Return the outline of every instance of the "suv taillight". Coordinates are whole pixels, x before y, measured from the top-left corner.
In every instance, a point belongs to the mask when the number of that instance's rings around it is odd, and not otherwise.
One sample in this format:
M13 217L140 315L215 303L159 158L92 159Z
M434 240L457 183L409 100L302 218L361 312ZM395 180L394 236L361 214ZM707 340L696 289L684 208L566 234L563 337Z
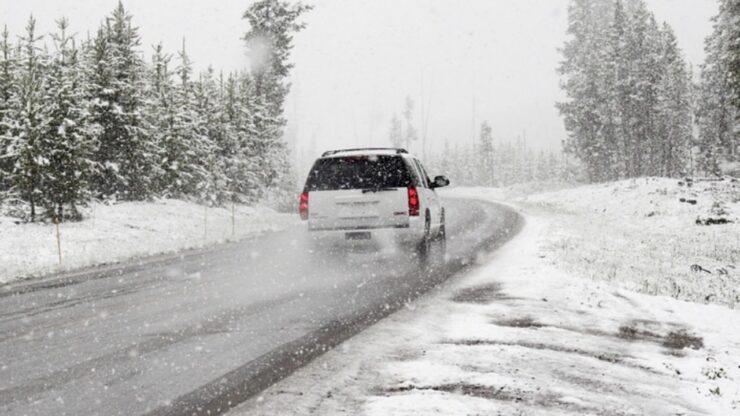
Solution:
M419 216L420 204L419 200L419 196L416 187L408 187L408 202L409 216Z
M307 220L308 218L309 197L309 193L307 192L303 192L300 197L299 210L300 216L302 220Z

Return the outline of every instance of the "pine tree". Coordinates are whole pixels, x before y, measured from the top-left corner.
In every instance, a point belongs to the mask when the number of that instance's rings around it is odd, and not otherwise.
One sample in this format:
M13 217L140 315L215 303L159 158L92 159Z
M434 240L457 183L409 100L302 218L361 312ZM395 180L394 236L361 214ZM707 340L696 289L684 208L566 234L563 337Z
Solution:
M171 56L164 52L162 43L153 46L152 65L148 72L149 76L147 84L146 114L147 124L151 129L151 139L160 150L158 161L158 169L160 173L156 179L156 183L153 187L153 191L160 195L171 197L177 192L172 192L171 184L178 183L178 179L171 163L171 155L174 143L179 142L175 129L176 110L175 105L175 89L172 80L173 73L170 68Z
M255 201L262 197L264 189L262 185L268 181L265 172L261 170L264 161L260 153L262 133L257 124L263 124L261 113L258 108L258 98L255 92L255 83L250 73L245 72L238 75L237 79L238 85L238 103L236 107L240 115L237 130L240 138L243 157L247 176L244 181L236 185L248 201Z
M15 120L13 120L11 112L15 94L17 93L16 86L17 57L14 49L10 41L10 35L6 25L1 35L0 42L0 203L4 199L11 186L10 177L16 159L9 153L14 125Z
M607 106L610 123L609 127L613 142L613 177L622 178L629 176L633 171L632 164L631 149L628 143L631 128L630 123L630 102L632 87L632 83L630 59L627 42L627 33L629 29L629 18L621 0L617 0L614 5L614 13L610 28L608 42L605 52L606 58L606 75L609 91Z
M95 42L95 57L94 96L97 104L93 107L93 115L101 130L98 140L96 159L100 166L100 171L95 178L95 188L101 196L117 199L134 200L144 199L150 195L155 183L152 179L158 174L156 164L158 158L159 150L149 134L150 130L143 114L145 99L145 77L144 64L137 49L140 43L138 31L132 24L132 18L120 3L98 32L98 37Z
M21 39L16 78L17 86L17 94L11 96L6 116L12 123L6 126L6 157L13 161L12 170L8 176L11 184L10 190L29 206L29 221L36 221L37 209L42 199L41 168L49 163L39 152L39 142L48 128L48 119L43 100L45 86L43 74L47 59L38 44L42 37L36 35L36 20L31 16L26 27L26 33Z
M251 81L248 74L243 74L241 77L232 73L227 77L222 101L224 121L229 125L234 140L230 141L232 147L224 151L229 160L225 170L229 185L229 190L233 202L251 203L256 201L259 197L259 188L260 180L255 156L252 151L254 145L254 141L257 136L249 104L252 96Z
M192 79L192 65L186 52L184 42L183 47L178 54L179 64L175 69L175 73L178 79L178 83L172 86L168 94L165 89L160 94L160 99L169 101L169 109L166 113L166 131L162 136L160 143L162 150L161 168L163 173L163 180L162 189L166 197L182 198L195 195L197 184L203 180L205 173L202 168L202 160L196 160L190 147L199 133L196 129L197 117ZM160 73L159 77L163 79L161 84L165 85L168 74ZM160 63L162 72L167 71L165 62ZM164 60L164 57L154 58Z
M727 11L731 0L721 0L719 14L713 18L714 25L713 32L708 37L705 42L706 59L701 68L701 81L699 87L699 95L697 109L697 120L699 128L699 166L705 173L717 175L721 173L720 166L723 161L737 159L740 149L737 138L734 133L738 112L733 105L733 92L731 84L729 53L731 35L732 17Z
M198 99L197 92L200 87L199 82L193 80L192 64L184 46L178 55L179 62L175 72L178 79L171 97L172 105L168 115L169 132L162 143L163 155L162 169L164 173L164 185L165 195L170 197L183 198L192 197L202 201L202 190L208 180L207 159L208 154L212 149L212 142L204 121L204 117L210 117L207 113L211 108L204 109Z
M628 88L629 99L625 111L626 132L627 166L628 166L627 177L634 177L646 174L649 168L653 138L651 130L652 116L650 109L654 95L652 75L652 46L649 40L651 29L651 16L644 3L640 1L634 4L630 13L626 34L626 49L629 68L628 77L630 81Z
M402 123L400 119L397 114L393 114L390 127L389 134L389 138L391 145L395 148L400 148L404 146L403 129Z
M735 148L735 160L740 160L740 143L740 0L726 0L721 9L725 16L724 18L727 43L727 50L725 56L729 74L729 86L733 96L733 101L735 116L735 125L734 130L735 134L733 150Z
M413 124L414 103L410 96L407 96L404 103L404 108L403 115L405 123L405 130L403 134L403 140L405 148L410 150L413 143L418 140L418 134L416 129Z
M692 123L690 79L686 64L681 56L677 43L677 39L670 26L664 24L661 32L663 44L660 60L661 67L664 71L657 86L657 120L656 132L659 139L659 168L657 173L662 176L675 177L688 173L686 163L689 157L693 127Z
M609 26L607 17L611 9L607 2L584 0L573 0L568 9L568 40L562 50L564 59L558 70L563 77L562 86L569 100L556 104L564 120L568 137L564 144L565 149L584 161L589 178L593 181L602 181L614 177L613 160L614 143L610 143L604 135L608 122L605 118L608 91L603 78L603 54L602 45L607 43Z
M493 186L495 182L494 177L494 151L492 129L488 123L489 122L483 122L481 126L480 139L478 150L479 167L480 183L484 186Z
M195 110L197 115L195 126L196 133L189 145L189 155L194 158L194 162L199 161L203 175L196 184L196 193L198 200L211 206L221 205L228 197L228 179L225 173L229 166L232 156L231 152L234 146L232 133L224 121L218 89L213 76L213 71L210 67L194 85Z
M114 75L112 68L112 48L108 40L107 32L109 28L108 23L99 27L94 38L88 40L84 52L85 58L83 64L87 91L86 95L90 102L90 122L97 128L94 137L94 158L96 166L91 182L91 189L96 198L107 197L112 187L109 176L117 172L116 167L107 155L110 144L113 127L118 123L118 118L114 110L115 92L112 87Z
M39 154L45 162L41 167L42 189L43 202L47 210L47 215L57 220L68 218L77 219L81 216L76 208L88 200L88 180L93 168L91 141L92 134L88 121L88 106L85 100L77 49L73 39L68 36L68 20L64 18L57 21L58 33L52 36L57 51L50 63L46 80L44 103L49 118L46 125L47 129L39 139ZM65 216L65 205L71 209Z
M300 16L312 8L299 2L292 4L283 0L259 0L250 5L243 15L244 19L248 21L249 30L244 37L250 57L254 96L252 105L254 113L254 125L257 131L255 153L264 174L264 187L276 189L286 194L292 193L294 186L291 181L289 150L282 136L285 123L283 116L284 101L289 90L287 78L293 65L289 61L294 34L306 26L299 21Z

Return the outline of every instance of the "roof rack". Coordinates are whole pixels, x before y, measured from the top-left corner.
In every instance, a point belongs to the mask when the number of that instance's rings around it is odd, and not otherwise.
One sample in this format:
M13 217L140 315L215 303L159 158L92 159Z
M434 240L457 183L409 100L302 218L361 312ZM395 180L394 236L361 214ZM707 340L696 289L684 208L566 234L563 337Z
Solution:
M357 148L347 149L333 150L327 151L322 154L322 157L324 157L344 152L361 151L394 151L398 154L406 154L409 152L405 149L401 148L395 148L373 147L368 148Z

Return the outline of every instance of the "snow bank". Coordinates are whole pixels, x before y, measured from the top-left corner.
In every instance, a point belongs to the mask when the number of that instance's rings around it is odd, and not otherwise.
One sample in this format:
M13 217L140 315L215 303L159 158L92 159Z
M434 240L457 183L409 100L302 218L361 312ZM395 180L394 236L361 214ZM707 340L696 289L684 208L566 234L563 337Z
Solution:
M516 204L533 212L554 217L545 245L557 264L573 274L617 283L626 288L650 294L668 295L683 300L718 303L734 307L740 304L740 183L730 180L688 182L662 178L644 178L536 194L515 199Z
M55 226L51 224L31 223L17 223L16 218L0 217L0 283L22 278L100 264L122 261L135 257L200 247L253 235L264 231L277 230L298 222L297 215L280 214L268 208L240 206L235 207L234 232L232 236L232 217L230 208L210 208L206 210L203 206L178 200L159 200L154 202L129 202L110 205L95 204L91 207L86 220L74 223L61 223L60 228L62 255L62 265L59 264Z

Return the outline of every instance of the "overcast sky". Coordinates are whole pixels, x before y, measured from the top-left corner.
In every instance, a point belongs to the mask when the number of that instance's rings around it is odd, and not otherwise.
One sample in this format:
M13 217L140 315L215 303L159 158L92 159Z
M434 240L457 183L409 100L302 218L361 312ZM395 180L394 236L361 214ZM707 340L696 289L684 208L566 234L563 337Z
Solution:
M429 119L427 132L430 143L470 141L482 120L491 123L496 140L509 140L526 131L527 141L535 146L556 148L566 134L553 102L561 98L555 69L560 58L557 50L565 39L567 0L314 0L315 9L304 17L309 27L296 37L293 59L296 65L293 75L294 89L288 107L291 135L304 150L314 141L317 152L326 148L360 145L386 145L391 114L402 111L404 97L409 94L416 103L415 119L419 125L422 101ZM210 65L227 71L244 67L246 60L241 38L247 27L241 16L249 0L125 0L123 5L133 13L148 57L151 45L162 40L166 49L175 52L186 36L188 50L200 69ZM118 0L0 0L0 14L12 33L20 34L30 13L36 16L41 32L52 31L55 17L67 16L80 37L94 31L101 20L114 8ZM711 30L710 17L716 13L716 0L648 0L649 6L660 19L672 25L688 60L698 66L703 60L703 40Z

